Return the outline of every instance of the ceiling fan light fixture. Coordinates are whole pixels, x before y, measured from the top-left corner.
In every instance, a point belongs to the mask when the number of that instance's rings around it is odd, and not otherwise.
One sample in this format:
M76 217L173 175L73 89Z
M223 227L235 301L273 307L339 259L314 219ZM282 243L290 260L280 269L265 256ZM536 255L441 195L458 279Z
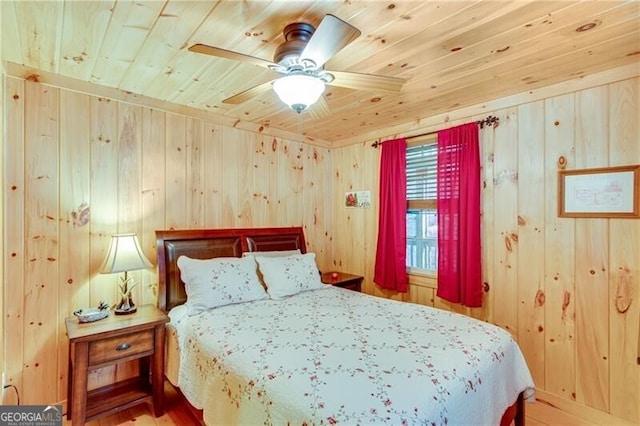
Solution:
M273 88L280 99L282 101L294 110L299 113L305 110L316 102L324 92L325 88L325 82L316 77L304 74L292 74L278 79L273 82Z

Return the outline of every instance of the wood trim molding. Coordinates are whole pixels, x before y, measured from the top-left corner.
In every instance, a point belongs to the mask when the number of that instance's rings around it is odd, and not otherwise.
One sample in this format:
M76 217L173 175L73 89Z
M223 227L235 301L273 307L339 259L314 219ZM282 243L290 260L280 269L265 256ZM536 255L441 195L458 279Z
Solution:
M5 62L5 70L7 75L26 80L99 97L106 98L153 109L202 119L216 124L294 141L327 148L333 147L331 142L306 136L302 137L298 134L258 124L234 119L207 111L176 104L117 89L75 79L49 72L28 67L11 62Z
M409 272L408 274L409 278L409 284L421 287L424 287L432 289L437 289L437 276L433 275L427 275L417 274Z
M567 400L551 394L543 390L536 388L536 399L540 402L546 404L591 422L599 424L603 424L623 426L627 426L638 425L635 423L610 414L578 403L574 401Z

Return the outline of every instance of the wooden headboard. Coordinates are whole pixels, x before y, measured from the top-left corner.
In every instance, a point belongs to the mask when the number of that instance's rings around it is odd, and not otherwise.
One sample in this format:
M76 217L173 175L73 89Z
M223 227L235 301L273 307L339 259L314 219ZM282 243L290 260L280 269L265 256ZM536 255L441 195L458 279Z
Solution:
M300 249L301 253L306 253L306 246L302 227L281 227L277 228L250 228L216 229L166 230L156 230L159 290L158 288L158 304L160 309L166 311L186 301L186 295L177 264L177 259L182 255L199 259L206 259L218 257L241 257L243 252L250 252Z

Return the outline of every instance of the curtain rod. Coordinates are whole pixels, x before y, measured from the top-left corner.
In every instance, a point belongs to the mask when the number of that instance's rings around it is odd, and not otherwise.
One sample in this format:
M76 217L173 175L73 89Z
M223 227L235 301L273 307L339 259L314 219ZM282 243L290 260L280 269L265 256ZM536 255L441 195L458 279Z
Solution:
M479 128L483 129L485 125L488 126L490 125L495 128L499 125L499 117L489 116L484 119L475 122L481 127ZM412 136L405 138L408 140L414 139L416 138L434 135L438 133L438 131L434 131L425 133ZM376 148L384 143L386 141L377 141L371 144L372 147Z

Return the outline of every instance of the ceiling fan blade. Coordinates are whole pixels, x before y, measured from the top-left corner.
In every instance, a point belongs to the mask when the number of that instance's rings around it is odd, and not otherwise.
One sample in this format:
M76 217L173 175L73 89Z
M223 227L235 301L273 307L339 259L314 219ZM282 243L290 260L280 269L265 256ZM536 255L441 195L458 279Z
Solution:
M325 96L321 96L316 103L310 106L307 110L312 119L323 119L329 117L331 113L329 106L324 97Z
M280 68L280 66L270 61L228 50L202 44L194 44L187 49L193 52L242 62L249 63L273 70Z
M313 62L317 68L321 68L330 58L358 37L362 33L358 29L346 22L332 15L328 14L323 19L320 24L311 37L300 56L301 62L308 60Z
M328 71L336 78L328 84L335 86L359 90L378 91L390 92L395 93L400 92L406 80L400 78L377 75L338 71Z
M253 87L223 100L222 102L228 104L238 105L250 100L263 94L271 90L272 85L272 81L269 81Z

